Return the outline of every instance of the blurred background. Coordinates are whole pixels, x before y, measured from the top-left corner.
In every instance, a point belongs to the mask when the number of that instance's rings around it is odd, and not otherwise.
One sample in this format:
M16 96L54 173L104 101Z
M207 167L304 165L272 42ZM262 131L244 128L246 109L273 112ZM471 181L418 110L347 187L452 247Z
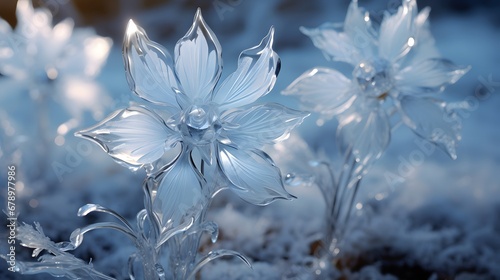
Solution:
M351 254L357 265L352 267L353 275L390 275L402 279L500 279L500 96L500 1L490 0L426 1L418 1L419 8L431 6L431 30L441 55L459 65L472 65L472 70L438 97L450 101L470 101L474 106L460 113L463 129L457 160L453 161L438 149L417 162L412 156L420 148L410 130L401 126L394 132L389 149L370 171L362 185L359 200L365 215L352 225ZM282 103L293 108L300 107L296 101L280 94L295 78L312 67L321 66L339 69L348 75L352 69L343 64L327 61L306 36L300 33L299 26L315 27L325 22L343 22L350 1L315 0L311 1L287 0L253 1L245 0L143 0L33 0L34 7L46 7L54 15L54 24L68 17L74 18L76 28L94 28L98 35L112 38L113 45L107 62L95 82L98 87L85 87L99 111L98 115L91 109L84 113L81 122L64 133L64 141L57 140L59 125L71 118L56 102L48 106L51 124L48 133L53 141L44 144L48 152L43 156L31 149L37 141L36 104L7 77L0 76L0 121L2 126L0 158L2 168L18 158L21 172L17 204L20 214L19 219L28 223L39 221L50 238L58 241L67 240L72 230L87 223L97 221L100 217L76 218L77 209L85 203L99 203L115 210L131 221L142 207L141 183L145 175L142 171L133 173L120 166L95 145L73 137L73 132L93 125L115 110L127 107L128 102L134 100L126 82L121 53L121 45L127 21L132 19L146 30L150 38L172 51L177 41L189 28L196 10L199 6L206 21L217 36L223 49L224 70L222 79L235 70L238 56L242 50L257 45L273 25L276 29L274 49L282 59L281 71L274 89L264 100ZM247 272L240 266L224 260L203 270L202 279L279 279L289 263L308 255L308 246L298 245L321 227L321 199L316 189L289 189L300 199L292 203L280 202L264 208L250 206L228 194L215 203L210 217L221 225L221 243L225 248L242 251L257 262L254 272ZM84 260L92 259L97 268L112 276L124 275L124 265L131 250L128 240L96 232L90 235L76 254ZM335 121L328 122L322 127L315 126L317 117L312 114L298 130L310 150L335 154ZM395 12L401 1L394 0L380 1L360 0L358 4L370 11L376 20L381 20L384 11ZM1 0L0 14L12 27L16 26L16 0ZM6 272L5 263L1 262L0 279L51 279L47 276L20 276ZM395 256L412 260L403 265L388 261ZM19 259L28 260L30 252L19 247ZM387 171L398 174L398 180L388 180ZM257 226L248 228L228 221L237 221ZM382 194L383 201L373 202L377 194ZM427 251L417 249L423 244L430 244ZM2 205L6 200L6 191L1 191ZM2 230L1 248L6 245ZM6 181L2 170L1 184ZM405 270L414 271L412 275L405 274Z

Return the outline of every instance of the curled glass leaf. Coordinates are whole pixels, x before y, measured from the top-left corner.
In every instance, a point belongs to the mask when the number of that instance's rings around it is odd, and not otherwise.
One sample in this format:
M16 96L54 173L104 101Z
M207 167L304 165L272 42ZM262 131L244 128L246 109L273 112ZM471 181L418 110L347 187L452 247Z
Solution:
M454 83L470 70L470 67L461 67L454 64L450 61L445 59L429 59L420 62L417 64L413 64L399 71L394 78L397 89L403 94L416 94L443 91L446 86Z
M284 188L280 172L269 157L264 153L259 151L241 150L222 144L219 148L219 164L224 174L232 184L231 189L244 200L256 205L266 205L277 199L292 199L293 197Z
M220 105L221 110L242 106L253 102L269 92L273 87L276 81L280 68L280 57L273 51L272 46L274 38L274 28L271 28L266 37L264 37L259 45L244 51L240 54L238 62L238 69L223 81L220 87L214 95L212 101Z
M234 111L225 116L223 120L228 123L235 124L234 128L225 129L226 136L229 140L231 145L241 148L259 148L266 144L270 144L281 141L287 138L291 130L302 123L303 119L309 115L299 111L293 110L278 104L269 103L255 106L248 109Z
M111 156L120 163L135 171L142 166L153 162L157 160L177 142L179 136L173 131L169 129L161 118L154 113L142 107L132 107L127 109L118 111L95 126L77 133L75 135L94 141L99 145Z
M134 242L136 242L137 238L134 232L127 228L121 225L114 222L102 222L98 223L91 224L82 228L78 228L74 230L71 234L70 239L70 243L65 250L73 250L79 247L83 241L84 234L90 231L98 229L103 229L107 228L116 230L125 234Z
M77 215L80 216L85 216L92 212L101 212L106 213L113 216L119 220L121 222L132 232L134 231L131 226L126 219L116 212L112 210L97 204L87 204L79 208Z
M406 96L400 99L398 106L403 117L403 122L419 136L433 143L445 151L453 159L457 158L456 148L457 142L461 139L460 134L461 125L460 118L454 110L447 110L445 102L429 98L418 98Z
M310 70L301 75L286 88L282 93L285 95L292 95L298 97L301 102L302 107L306 110L317 112L321 114L328 119L337 114L341 113L351 106L356 97L355 90L353 83L341 73L333 69L318 67Z
M250 260L248 259L243 255L242 254L232 250L221 249L219 250L212 251L207 254L207 255L200 259L194 268L191 272L187 279L192 279L201 268L211 261L219 258L227 256L231 256L236 257L246 264L249 268L253 268L252 267Z
M123 46L123 51L126 74L127 79L130 89L140 97L150 102L173 106L176 106L176 102L175 93L172 87L178 87L173 69L173 61L168 51L162 46L150 40L143 29L130 20L128 24Z
M192 216L191 219L187 219L184 223L179 225L179 226L172 228L161 233L160 237L159 237L157 242L155 248L158 249L167 241L174 236L185 232L190 229L193 225L195 220Z
M205 22L201 14L201 10L198 9L191 27L183 38L178 41L175 47L175 70L182 89L178 89L187 95L193 101L199 99L206 100L210 97L213 90L220 77L222 70L222 60L220 43L215 35Z

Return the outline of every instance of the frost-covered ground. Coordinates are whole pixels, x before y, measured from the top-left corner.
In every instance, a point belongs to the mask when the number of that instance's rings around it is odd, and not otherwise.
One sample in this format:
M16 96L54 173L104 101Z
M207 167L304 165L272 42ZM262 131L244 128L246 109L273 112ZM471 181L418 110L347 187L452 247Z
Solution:
M373 167L362 184L358 204L346 238L345 250L341 253L345 277L352 279L500 279L500 127L500 70L500 5L492 1L464 1L419 2L420 7L431 5L431 29L441 53L459 65L472 65L472 70L442 95L447 100L471 102L474 106L460 115L463 121L463 138L458 149L459 158L453 162L442 152L415 140L413 133L403 127L397 128L387 152ZM66 134L63 144L47 143L42 150L35 148L39 133L36 129L36 107L19 85L0 77L1 166L20 161L19 169L23 188L18 190L17 206L21 211L19 219L27 222L38 221L53 240L67 240L72 230L100 218L97 214L86 218L76 217L77 209L85 203L99 203L115 210L132 221L142 206L141 184L144 173L134 174L114 162L99 149L71 136L74 130L95 124L91 114L84 114L84 122ZM342 21L349 1L232 1L218 0L189 2L174 1L169 5L157 5L155 1L143 1L153 8L140 10L126 9L111 14L97 15L93 18L80 16L77 22L93 22L101 34L113 36L116 40L109 60L97 82L102 86L96 98L91 100L97 106L106 105L103 114L95 117L99 120L114 109L125 107L131 96L125 80L121 56L121 38L127 17L131 16L148 31L151 38L164 44L171 50L176 42L189 28L196 6L201 6L206 20L217 35L223 48L225 75L233 71L240 51L258 43L272 24L276 27L275 49L282 59L282 67L275 89L267 98L297 108L297 102L279 95L280 91L304 71L314 66L332 66L303 34L298 31L299 26L316 26L326 21ZM305 279L311 248L322 225L323 204L318 190L312 186L300 185L288 190L299 198L294 201L279 201L267 207L252 206L229 194L224 194L213 204L208 216L220 225L220 240L213 246L204 241L202 250L209 250L212 246L240 251L254 261L254 269L250 270L240 263L230 259L213 262L201 271L202 279ZM132 246L125 238L109 231L96 231L87 236L77 255L92 262L101 271L119 278L125 274L125 265ZM299 133L309 144L309 149L335 154L334 121L317 128L314 114L299 129ZM301 172L299 162L307 157L306 147L293 142L286 152L273 152L285 172ZM60 109L60 103L50 102L48 111L54 124L48 133L54 136L58 124L67 120L68 113ZM361 5L375 12L395 7L394 1L360 1ZM24 276L10 274L2 261L0 279L50 279L48 275ZM28 260L30 252L22 250L18 245L18 259ZM5 251L6 237L2 229L1 249ZM62 9L58 17L76 12ZM290 154L298 154L295 163L289 159ZM5 156L10 152L18 150L13 158ZM55 172L54 165L67 167ZM2 191L2 206L5 201L6 191ZM344 65L334 64L346 71L350 71ZM104 101L102 93L114 101ZM7 182L2 171L1 182Z

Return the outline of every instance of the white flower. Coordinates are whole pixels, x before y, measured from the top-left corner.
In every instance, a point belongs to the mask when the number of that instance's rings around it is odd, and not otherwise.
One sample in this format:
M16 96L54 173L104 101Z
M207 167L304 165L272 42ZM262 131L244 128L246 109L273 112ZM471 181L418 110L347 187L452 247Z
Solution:
M249 105L266 94L273 88L280 66L279 56L272 50L273 28L258 46L243 51L240 55L237 70L216 87L222 71L221 47L215 35L206 24L198 9L193 24L186 35L177 42L173 60L167 50L148 38L144 30L130 21L127 29L123 47L127 80L132 91L151 105L137 106L118 111L96 126L77 134L96 142L114 159L132 169L143 167L151 170L160 159L180 143L182 148L175 162L160 173L165 174L155 196L160 199L165 219L172 217L178 209L195 204L202 197L203 176L193 164L193 153L199 154L206 164L216 164L230 183L230 188L244 200L261 205L267 204L277 198L291 198L284 188L279 170L268 156L260 150L262 146L285 138L294 127L301 123L306 114L275 104Z
M382 103L391 98L402 117L402 121L419 136L430 141L444 149L452 158L456 158L455 146L460 138L458 121L453 111L447 108L446 103L429 97L427 94L441 92L447 85L455 83L470 67L458 67L439 56L429 31L427 19L429 12L428 7L418 14L415 0L404 0L402 5L395 14L385 14L379 29L373 27L368 13L359 8L356 1L351 1L342 30L339 25L329 23L313 29L301 29L328 58L353 65L352 80L335 70L319 67L308 71L295 80L283 93L299 97L305 109L319 112L326 120L338 114L340 123L337 133L342 151L352 151L361 167L379 157L389 143L391 126Z
M97 75L107 58L112 43L111 39L98 36L90 29L74 29L74 21L69 17L52 27L52 16L47 9L40 8L34 9L30 0L18 0L17 5L17 25L14 31L6 21L0 18L0 74L25 81L30 79L34 82L41 82L49 80L54 80L60 76L69 76L93 78Z

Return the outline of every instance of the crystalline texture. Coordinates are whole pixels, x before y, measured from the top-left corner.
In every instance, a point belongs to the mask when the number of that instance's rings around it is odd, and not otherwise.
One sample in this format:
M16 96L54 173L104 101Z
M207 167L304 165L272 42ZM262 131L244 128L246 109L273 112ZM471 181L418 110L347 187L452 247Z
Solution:
M390 89L392 88L392 84L390 72L390 66L388 62L382 59L374 59L370 60L365 60L359 63L357 67L353 70L353 75L357 82L362 92L368 96L380 98L387 94Z
M204 105L200 106L196 105L192 105L182 113L181 121L178 126L183 136L184 140L188 141L194 145L206 145L212 143L218 136L222 126L219 120L219 117L216 109L209 105Z

